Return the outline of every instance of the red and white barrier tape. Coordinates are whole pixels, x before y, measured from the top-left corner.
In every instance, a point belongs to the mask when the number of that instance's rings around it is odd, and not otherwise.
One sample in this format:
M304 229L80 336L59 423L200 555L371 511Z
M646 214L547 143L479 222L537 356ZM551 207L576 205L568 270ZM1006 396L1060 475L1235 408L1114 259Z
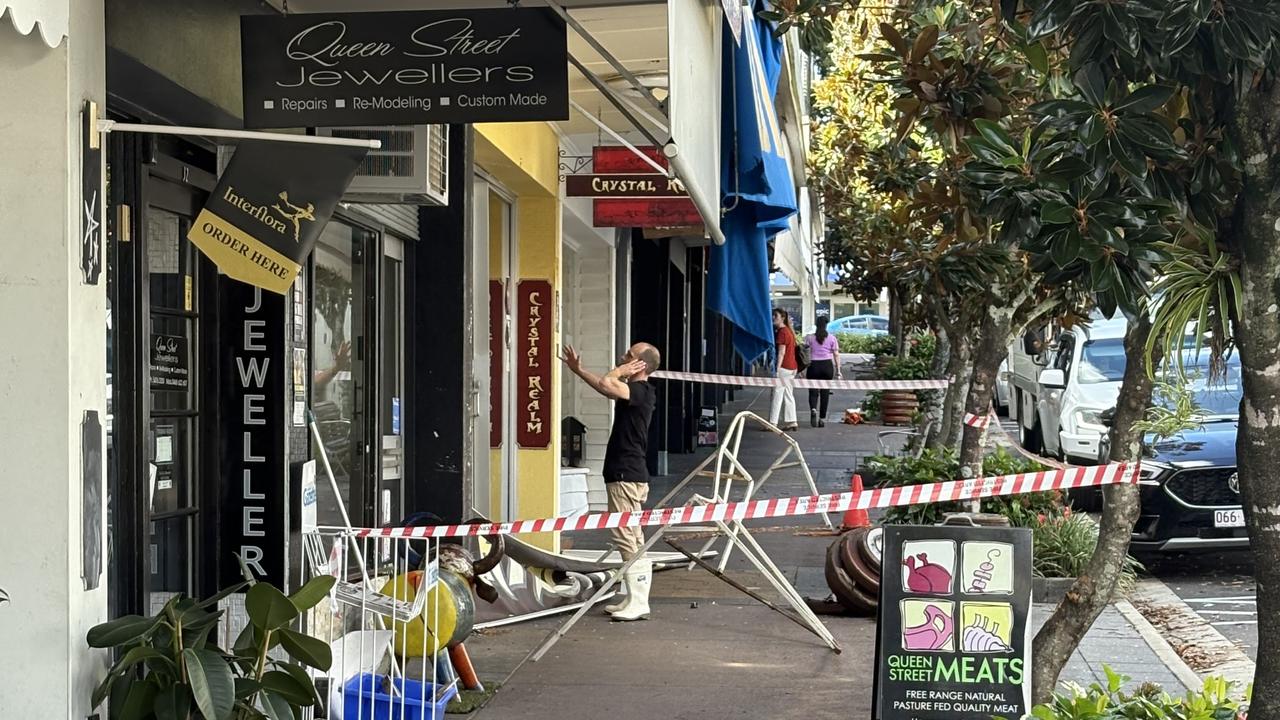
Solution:
M673 371L657 371L650 376L655 379L672 380L741 386L772 387L788 384L796 388L809 389L878 390L923 390L944 389L951 383L947 380L825 380L802 378L786 379L775 377L755 377Z
M971 427L980 428L987 428L992 419L992 415L980 416L969 413L965 413L963 420L964 424Z
M353 530L356 537L405 538L431 538L517 534L690 524L843 512L849 509L883 508L935 502L947 502L1072 488L1137 482L1139 464L1116 463L1103 466L1084 467L918 485L819 495L655 509L636 513L607 513L509 522L402 528L362 528Z

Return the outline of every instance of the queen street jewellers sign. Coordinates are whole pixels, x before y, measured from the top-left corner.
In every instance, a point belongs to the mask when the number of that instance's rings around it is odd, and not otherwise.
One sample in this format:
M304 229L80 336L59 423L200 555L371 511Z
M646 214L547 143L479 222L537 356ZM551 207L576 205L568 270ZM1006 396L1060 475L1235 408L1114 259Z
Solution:
M372 12L333 14L256 15L241 17L244 114L246 128L568 120L567 34L564 21L547 8L498 8L469 10Z

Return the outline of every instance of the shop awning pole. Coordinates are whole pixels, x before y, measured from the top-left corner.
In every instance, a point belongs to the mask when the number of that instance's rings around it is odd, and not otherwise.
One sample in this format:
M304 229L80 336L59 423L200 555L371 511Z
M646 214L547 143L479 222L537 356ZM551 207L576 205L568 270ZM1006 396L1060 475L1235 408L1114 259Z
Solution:
M676 143L668 143L663 147L664 153L676 175L684 184L686 192L704 220L704 228L715 245L724 245L726 240L720 227L720 221L721 215L718 201L713 204L706 196L696 178L680 154Z
M220 138L261 140L310 144L361 147L380 149L382 145L380 140L315 136L254 131L131 123L124 123L100 118L97 122L98 133L125 132Z

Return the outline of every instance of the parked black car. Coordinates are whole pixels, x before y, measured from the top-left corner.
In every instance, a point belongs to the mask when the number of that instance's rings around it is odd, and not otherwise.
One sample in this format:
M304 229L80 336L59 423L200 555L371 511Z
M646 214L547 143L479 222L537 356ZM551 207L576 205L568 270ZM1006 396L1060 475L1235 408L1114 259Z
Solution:
M1135 551L1164 552L1244 547L1248 545L1236 471L1236 443L1241 395L1239 356L1227 359L1225 377L1209 381L1207 352L1200 357L1185 356L1185 372L1191 380L1195 402L1201 411L1198 427L1161 440L1147 437L1141 471L1141 514L1134 530L1131 546ZM1109 454L1109 443L1103 441L1099 461L1105 461Z

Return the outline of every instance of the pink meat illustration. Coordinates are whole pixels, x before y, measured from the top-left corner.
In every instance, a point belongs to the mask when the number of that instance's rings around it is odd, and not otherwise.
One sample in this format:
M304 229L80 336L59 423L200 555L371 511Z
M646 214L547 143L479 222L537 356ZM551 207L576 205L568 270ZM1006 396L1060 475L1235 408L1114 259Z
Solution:
M910 628L903 628L903 642L905 650L924 651L930 651L942 649L950 642L954 631L954 624L952 618L940 608L930 604L924 610L926 617L926 622Z
M975 617L971 625L963 629L961 645L963 651L983 653L990 652L1012 652L1012 648L997 634L1000 628L999 624L989 618L980 615Z
M950 591L952 576L948 569L940 565L928 562L927 553L921 553L916 556L907 558L902 562L910 571L906 580L908 587L912 592L923 593L946 593Z

